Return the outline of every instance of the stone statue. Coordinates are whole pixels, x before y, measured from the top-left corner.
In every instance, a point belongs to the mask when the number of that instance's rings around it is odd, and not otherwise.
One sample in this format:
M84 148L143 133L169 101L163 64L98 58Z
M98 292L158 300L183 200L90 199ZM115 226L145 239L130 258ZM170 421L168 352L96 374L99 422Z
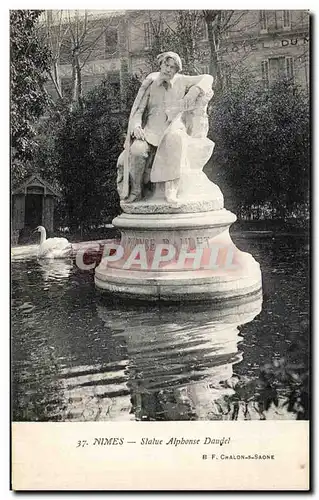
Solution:
M214 78L210 75L187 76L179 73L182 69L182 64L179 55L173 52L165 52L158 56L160 71L147 76L140 88L131 110L125 147L118 160L117 166L118 170L118 190L120 197L126 204L152 198L156 192L156 187L161 185L164 201L172 206L177 204L178 191L181 185L181 179L190 161L200 164L200 171L209 158L215 145L206 137L208 132L207 105L213 95L212 86Z
M207 106L213 95L212 87L213 79L210 75L189 76L180 74L182 67L180 58L175 52L166 52L158 56L160 71L149 75L142 83L131 110L124 150L118 160L118 188L123 213L113 220L113 224L121 233L120 245L116 245L116 252L108 257L106 253L95 271L95 283L97 287L109 293L146 300L173 301L189 300L194 301L230 299L259 293L261 289L261 275L260 266L251 255L238 249L230 237L229 228L237 217L224 208L224 199L220 188L208 178L203 170L213 151L214 143L207 137L208 127Z

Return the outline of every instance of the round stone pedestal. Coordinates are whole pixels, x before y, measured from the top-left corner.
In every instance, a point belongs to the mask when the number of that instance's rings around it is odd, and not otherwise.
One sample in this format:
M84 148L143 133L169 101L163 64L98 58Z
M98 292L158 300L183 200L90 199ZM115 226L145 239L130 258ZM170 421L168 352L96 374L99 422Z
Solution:
M110 261L103 259L95 272L95 283L99 289L141 299L170 301L183 300L197 301L205 299L218 300L241 297L255 292L261 289L261 274L259 265L250 254L240 251L234 244L229 235L229 227L236 219L235 215L224 209L193 213L156 213L151 214L125 213L114 219L113 224L122 231L120 245L123 249L121 258Z

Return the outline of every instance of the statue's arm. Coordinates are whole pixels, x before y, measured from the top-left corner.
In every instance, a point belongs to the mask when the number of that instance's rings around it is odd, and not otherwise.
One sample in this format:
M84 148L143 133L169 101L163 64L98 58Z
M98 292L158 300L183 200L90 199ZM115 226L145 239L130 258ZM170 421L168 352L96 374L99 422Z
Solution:
M203 75L192 76L186 75L182 75L184 76L184 80L187 92L194 86L200 89L202 94L206 94L212 91L212 87L214 79L213 76L207 74L203 74Z
M131 118L130 129L133 132L136 127L142 127L142 117L145 110L147 106L149 95L148 88L144 93L144 94L135 112Z
M183 100L183 105L184 111L190 111L194 109L198 106L197 98L200 97L207 96L209 100L213 94L212 85L214 80L212 76L204 74L205 75L192 76L184 75L185 93Z

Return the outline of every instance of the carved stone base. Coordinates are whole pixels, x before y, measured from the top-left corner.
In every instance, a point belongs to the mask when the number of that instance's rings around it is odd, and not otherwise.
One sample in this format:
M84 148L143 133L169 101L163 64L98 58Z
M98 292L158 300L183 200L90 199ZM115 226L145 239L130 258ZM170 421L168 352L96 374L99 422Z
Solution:
M216 211L222 209L223 205L223 199L201 200L184 201L179 198L176 204L171 204L163 200L145 200L131 203L121 202L121 209L127 213L148 214L166 214L189 213Z
M221 210L191 214L148 214L147 216L139 214L123 214L113 220L113 224L121 230L121 245L124 250L123 258L112 262L102 261L95 271L95 284L99 289L129 297L151 300L175 301L183 299L193 301L208 299L218 301L227 298L236 298L255 293L261 289L261 274L259 265L250 254L238 250L230 238L229 227L236 219L235 215L226 210ZM176 252L169 261L164 261L154 266L156 252L159 244L172 245ZM134 252L141 257L138 251L144 252L145 261L135 261L127 267L130 258ZM180 258L183 248L187 254L181 265Z
M121 208L126 213L148 214L187 213L205 212L221 210L224 206L224 200L223 195L219 187L208 179L206 175L201 171L193 171L191 169L183 173L183 177L180 179L177 196L177 203L171 204L166 201L164 183L156 183L154 192L150 193L141 201L129 203L125 200L121 201Z

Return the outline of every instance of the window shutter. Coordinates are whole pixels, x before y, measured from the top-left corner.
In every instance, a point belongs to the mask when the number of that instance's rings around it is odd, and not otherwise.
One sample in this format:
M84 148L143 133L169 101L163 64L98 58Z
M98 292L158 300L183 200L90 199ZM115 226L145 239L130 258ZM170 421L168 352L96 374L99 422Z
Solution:
M291 26L290 11L288 10L283 10L283 27L285 28L289 28Z
M266 12L265 10L261 10L259 15L260 25L261 31L266 31L267 29L267 21Z
M269 84L269 64L268 60L264 60L261 64L262 72L262 78L263 84L265 88L268 88Z
M148 22L146 23L144 23L144 44L145 48L150 48L151 46L151 38L150 23Z
M287 78L293 80L294 78L294 65L293 58L291 57L286 57L286 74Z

